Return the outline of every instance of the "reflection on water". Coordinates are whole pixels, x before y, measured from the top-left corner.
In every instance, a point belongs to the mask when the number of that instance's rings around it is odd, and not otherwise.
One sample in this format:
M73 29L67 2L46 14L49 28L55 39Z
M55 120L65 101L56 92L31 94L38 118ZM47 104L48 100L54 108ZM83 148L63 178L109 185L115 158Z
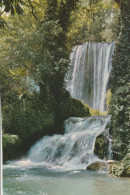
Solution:
M3 174L4 172L4 195L16 195L20 194L31 195L129 195L130 189L130 180L126 178L119 178L113 177L104 173L95 172L82 170L82 171L78 170L74 171L62 172L56 172L42 167L38 168L32 168L24 170L25 169L17 168L8 168L5 164Z

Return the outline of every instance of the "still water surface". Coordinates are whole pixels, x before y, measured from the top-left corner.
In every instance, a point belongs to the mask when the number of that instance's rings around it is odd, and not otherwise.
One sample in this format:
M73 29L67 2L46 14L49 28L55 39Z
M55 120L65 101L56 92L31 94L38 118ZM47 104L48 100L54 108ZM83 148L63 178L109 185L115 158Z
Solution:
M76 171L57 172L57 171L47 169L42 167L25 169L19 168L11 168L4 166L3 175L4 191L3 195L17 195L21 194L26 195L129 195L130 193L130 179L126 178L117 178L109 175L105 173L101 173L97 172L83 170L81 171L76 170Z

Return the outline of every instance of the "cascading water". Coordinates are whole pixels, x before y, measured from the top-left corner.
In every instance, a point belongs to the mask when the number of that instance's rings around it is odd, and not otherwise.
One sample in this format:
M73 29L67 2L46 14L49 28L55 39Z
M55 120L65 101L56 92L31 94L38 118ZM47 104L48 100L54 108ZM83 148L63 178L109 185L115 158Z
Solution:
M106 127L110 120L110 116L92 116L94 117L82 118L78 118L72 117L65 121L65 134L63 135L46 136L36 143L30 150L27 157L19 161L13 162L13 165L28 167L33 166L37 166L41 165L49 168L65 170L83 169L83 168L99 159L94 153L94 149L96 137L103 132L108 130ZM101 111L105 110L105 96L110 74L111 70L111 64L112 56L114 49L114 43L86 43L82 45L76 46L71 54L71 62L72 66L71 73L71 78L68 84L67 88L70 92L73 97L80 99L87 103L92 107ZM112 155L111 148L111 140L108 131L107 133L108 137L107 137L110 142L108 149L108 159L111 159Z
M65 121L65 134L63 135L46 136L39 141L33 146L32 147L29 152L27 158L20 161L16 161L15 164L19 166L37 166L41 165L54 169L67 170L82 169L86 168L86 166L97 160L99 160L97 156L94 155L94 148L96 137L105 130L107 125L110 121L110 116L105 117L101 116L95 116L91 117L85 118L80 118L72 117Z
M105 97L109 82L109 79L112 66L112 57L114 50L115 44L114 42L110 43L102 43L88 42L81 45L79 45L74 47L70 57L71 62L70 79L68 82L67 89L74 98L83 100L83 101L91 107L95 109L100 111L104 111L105 109Z

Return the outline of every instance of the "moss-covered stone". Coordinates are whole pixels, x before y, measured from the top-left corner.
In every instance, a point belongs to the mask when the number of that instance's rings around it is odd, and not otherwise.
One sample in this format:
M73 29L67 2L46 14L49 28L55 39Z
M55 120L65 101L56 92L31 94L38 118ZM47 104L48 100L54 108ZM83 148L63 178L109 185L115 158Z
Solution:
M90 116L89 107L82 102L82 101L74 99L75 98L66 98L64 102L61 103L61 118L64 120L70 117L85 117Z
M95 155L96 155L101 159L107 158L107 154L109 141L107 137L103 134L101 134L97 136L95 143L94 151Z
M89 165L86 169L89 170L97 171L98 170L108 171L111 174L118 177L130 177L130 155L127 155L123 160L119 162L120 161L113 161L99 162L95 162Z
M19 151L19 149L21 145L21 141L17 135L5 134L4 133L2 137L3 153L3 161L4 161L15 158L17 155Z
M115 164L115 162L113 161L108 161L110 162L107 161L105 162L95 162L89 165L86 169L89 170L95 170L93 171L101 170L109 172L111 172L113 164Z
M92 108L89 106L89 109L91 116L107 116L108 112L107 114L107 111L100 112L99 110L96 110Z

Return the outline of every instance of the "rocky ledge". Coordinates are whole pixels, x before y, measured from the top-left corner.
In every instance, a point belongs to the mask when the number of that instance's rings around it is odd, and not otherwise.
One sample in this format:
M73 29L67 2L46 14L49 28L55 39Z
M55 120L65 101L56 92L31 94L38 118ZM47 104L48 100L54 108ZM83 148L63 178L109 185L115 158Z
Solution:
M114 164L115 164L115 161L100 161L102 162L96 161L98 162L95 162L89 165L86 169L88 170L92 170L97 171L98 170L105 171L110 173Z
M127 155L123 160L119 162L111 160L107 161L98 161L91 164L85 169L90 170L98 171L98 170L107 172L115 176L122 177L130 177L130 166L129 155Z

